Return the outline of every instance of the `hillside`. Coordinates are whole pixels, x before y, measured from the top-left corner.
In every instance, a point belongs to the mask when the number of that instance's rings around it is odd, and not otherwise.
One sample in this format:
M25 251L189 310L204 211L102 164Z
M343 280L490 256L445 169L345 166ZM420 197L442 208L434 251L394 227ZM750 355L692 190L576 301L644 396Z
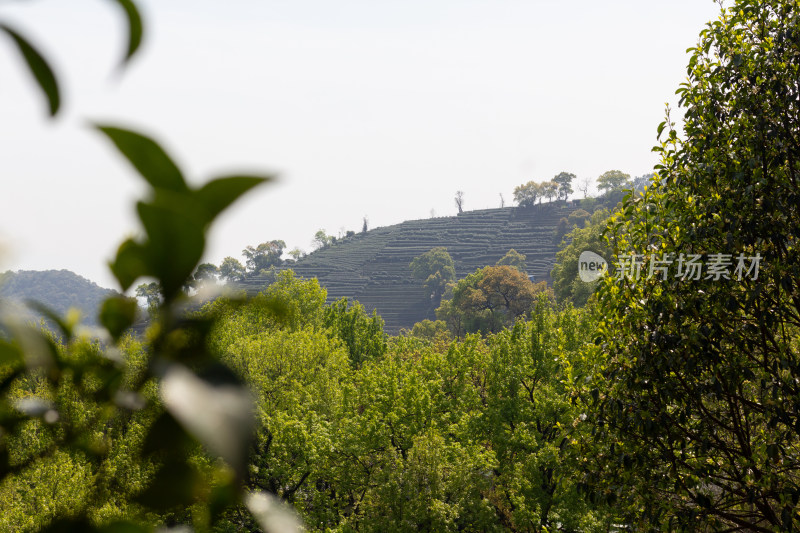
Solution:
M17 303L32 301L40 302L63 316L72 307L81 310L83 317L82 323L89 325L97 325L97 312L102 301L115 291L100 287L95 283L67 270L50 270L46 271L8 271L0 274L0 299L8 300Z
M554 233L559 220L578 208L571 203L555 205L546 204L528 208L511 207L471 211L454 216L409 221L368 231L312 253L287 267L306 278L316 277L328 291L329 301L344 297L357 299L370 311L376 309L385 321L387 332L394 333L426 318L435 319L434 310L436 306L420 283L412 278L409 265L414 258L436 246L445 246L453 259L459 280L478 268L495 264L511 247L526 256L527 269L536 281L549 280L558 247L554 240ZM253 293L263 289L265 282L263 278L256 277L244 283L248 292Z

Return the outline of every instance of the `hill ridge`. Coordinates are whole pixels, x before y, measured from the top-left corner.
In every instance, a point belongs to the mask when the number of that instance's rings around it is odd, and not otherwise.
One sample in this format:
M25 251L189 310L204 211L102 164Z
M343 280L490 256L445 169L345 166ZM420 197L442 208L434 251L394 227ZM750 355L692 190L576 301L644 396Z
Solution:
M527 208L509 207L466 211L455 216L412 220L370 230L313 252L296 262L282 266L305 278L316 278L327 289L329 302L344 297L357 300L370 312L375 308L385 321L387 332L394 333L426 318L434 319L437 302L432 302L429 295L420 282L412 278L409 264L414 258L436 246L445 246L453 259L459 280L479 268L494 264L512 248L525 255L528 273L537 281L549 281L558 246L554 236L559 220L579 208L578 201L545 203ZM252 295L263 289L268 280L262 276L256 276L241 284Z

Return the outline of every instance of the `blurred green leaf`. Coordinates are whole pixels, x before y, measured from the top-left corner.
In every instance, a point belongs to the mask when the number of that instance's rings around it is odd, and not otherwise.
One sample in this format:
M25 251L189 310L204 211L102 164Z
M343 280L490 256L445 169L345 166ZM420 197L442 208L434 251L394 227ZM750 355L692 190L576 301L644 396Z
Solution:
M10 470L10 457L8 449L5 446L0 449L0 479L1 481Z
M248 176L238 175L236 176L223 177L211 180L202 187L196 192L197 197L206 209L209 222L241 196L251 189L260 184L273 180L274 178L270 176Z
M73 326L61 318L58 313L51 309L43 303L35 301L27 301L26 304L32 309L38 312L46 318L53 322L59 329L64 336L66 340L70 340L73 336Z
M49 103L49 111L51 116L55 116L60 108L60 92L57 80L51 68L41 54L23 37L17 32L4 24L0 23L0 30L9 35L14 41L41 89L45 94Z
M104 301L100 310L99 318L101 323L108 331L115 341L134 323L138 306L135 299L122 296L113 296Z
M243 478L254 420L253 403L249 390L244 386L227 383L213 385L197 376L183 365L173 364L163 376L161 393L164 404L180 423L211 451L221 457Z
M142 447L142 454L146 456L163 452L173 456L183 456L187 448L193 444L192 439L174 417L168 411L159 416L157 420L150 427Z
M137 203L138 213L149 239L146 245L146 255L149 274L157 278L161 283L164 298L169 301L181 290L185 282L201 259L205 245L203 230L197 220L189 217L191 200L187 197L183 206L178 198L170 207L142 202Z
M252 514L265 533L291 533L303 531L299 518L291 508L270 494L262 492L256 492L248 495L245 502L248 509Z
M145 179L154 187L180 192L188 190L184 179L178 167L160 146L152 139L135 132L111 126L96 125L97 129L104 133Z
M21 365L24 361L22 355L17 347L5 342L0 341L0 365L8 365L14 367Z
M136 501L154 510L165 511L177 507L184 507L193 503L202 488L202 477L195 467L184 461L171 461L161 467L148 488L136 497Z
M97 531L101 533L147 533L153 531L153 528L141 525L126 521L119 521L100 527Z
M87 518L80 518L76 519L60 519L56 520L41 530L42 533L93 533L98 531Z
M214 486L211 490L210 496L208 503L212 522L218 519L231 507L240 503L240 489L232 479L231 482Z
M41 418L48 423L53 423L57 421L59 417L57 412L51 402L38 398L30 397L20 399L14 402L15 409L27 416L35 418Z
M128 26L128 48L123 63L127 63L136 53L142 41L143 26L141 17L135 3L131 0L113 0L123 9L127 18Z
M147 262L146 249L139 243L132 239L128 239L119 246L116 258L109 265L112 272L117 279L123 291L127 291L138 278L149 274Z

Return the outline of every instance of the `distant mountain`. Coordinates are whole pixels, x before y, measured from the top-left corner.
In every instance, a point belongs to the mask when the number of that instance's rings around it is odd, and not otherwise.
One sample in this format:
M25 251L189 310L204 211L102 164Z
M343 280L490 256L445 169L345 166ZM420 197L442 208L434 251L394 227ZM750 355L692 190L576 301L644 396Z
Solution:
M580 207L577 202L543 204L526 208L513 207L468 211L455 216L416 220L368 231L339 241L286 266L305 278L316 277L327 290L329 301L343 297L356 299L369 310L376 309L385 321L387 332L394 333L426 318L434 319L436 305L420 282L412 278L409 264L416 257L434 247L445 246L453 259L459 280L479 268L494 264L512 248L526 255L527 272L537 281L549 281L560 239L555 236L559 221ZM255 293L263 289L267 282L265 278L255 277L243 283L249 293Z
M35 301L43 304L55 311L60 315L64 315L70 308L78 308L82 313L82 323L86 325L98 325L97 315L100 305L105 298L118 292L111 289L102 288L95 283L68 270L49 270L45 271L8 271L0 274L0 299L18 303L25 303L29 301Z

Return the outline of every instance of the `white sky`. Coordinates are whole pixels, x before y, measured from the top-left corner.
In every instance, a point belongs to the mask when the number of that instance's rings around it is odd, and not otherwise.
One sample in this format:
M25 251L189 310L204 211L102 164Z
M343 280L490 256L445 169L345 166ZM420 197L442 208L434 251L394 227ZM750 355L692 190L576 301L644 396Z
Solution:
M70 269L105 286L116 287L106 265L122 238L137 231L132 202L144 191L132 170L88 124L91 120L131 127L157 137L195 183L233 170L278 171L281 182L253 193L220 220L212 235L206 259L216 263L229 254L239 259L243 247L278 238L309 252L315 231L360 230L365 214L373 227L455 213L454 192L464 190L466 210L499 206L501 192L509 206L514 186L532 180L548 180L562 170L593 179L606 170L619 169L636 176L650 171L657 160L651 152L667 101L676 107L675 89L685 79L686 53L707 21L717 17L718 6L710 0L515 1L511 0L150 0L141 2L147 32L144 50L122 75L115 75L124 40L122 20L111 1L0 2L0 20L10 21L39 45L54 63L64 89L65 107L56 122L45 119L45 104L7 38L0 41L0 269Z

